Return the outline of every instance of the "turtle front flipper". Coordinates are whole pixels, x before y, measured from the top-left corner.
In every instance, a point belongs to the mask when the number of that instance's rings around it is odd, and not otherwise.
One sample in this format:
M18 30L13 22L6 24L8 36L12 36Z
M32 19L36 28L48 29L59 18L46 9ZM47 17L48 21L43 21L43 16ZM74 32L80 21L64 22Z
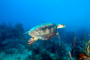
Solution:
M59 33L57 32L56 34L59 40L59 46L61 46L61 42Z
M34 42L38 40L38 38L34 38L34 37L28 40L28 45L32 45Z

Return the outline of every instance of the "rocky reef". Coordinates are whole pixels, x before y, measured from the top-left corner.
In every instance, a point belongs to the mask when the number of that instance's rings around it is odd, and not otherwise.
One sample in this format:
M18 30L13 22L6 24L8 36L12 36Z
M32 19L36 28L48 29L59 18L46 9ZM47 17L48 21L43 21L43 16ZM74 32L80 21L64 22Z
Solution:
M68 32L63 29L58 30L61 36L61 44L59 47L59 41L56 35L53 39L45 41L46 40L39 40L35 42L32 46L28 46L27 42L30 37L30 36L22 34L25 32L22 24L21 23L17 23L17 24L13 26L10 24L3 23L1 24L0 25L0 60L9 60L7 59L12 60L70 60L69 52L67 51L70 51L71 53L72 50L75 38L75 36L77 37L76 42L72 56L72 59L76 60L75 59L77 54L78 56L78 53L81 53L81 49L82 51L84 46L85 48L84 42L83 44L84 40L83 35L86 35L84 34L79 34L81 33L76 34L75 32Z

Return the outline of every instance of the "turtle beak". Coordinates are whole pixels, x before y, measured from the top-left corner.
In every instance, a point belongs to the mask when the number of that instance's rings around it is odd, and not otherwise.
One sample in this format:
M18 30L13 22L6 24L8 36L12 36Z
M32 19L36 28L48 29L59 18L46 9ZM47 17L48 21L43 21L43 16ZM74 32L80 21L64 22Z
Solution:
M63 28L66 26L63 24L59 25Z

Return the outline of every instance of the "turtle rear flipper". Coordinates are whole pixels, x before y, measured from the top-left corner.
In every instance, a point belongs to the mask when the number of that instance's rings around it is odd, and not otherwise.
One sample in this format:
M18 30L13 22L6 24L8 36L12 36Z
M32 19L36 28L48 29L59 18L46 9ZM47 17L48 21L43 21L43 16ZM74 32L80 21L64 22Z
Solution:
M32 44L39 39L36 38L32 38L28 40L28 45L32 45Z

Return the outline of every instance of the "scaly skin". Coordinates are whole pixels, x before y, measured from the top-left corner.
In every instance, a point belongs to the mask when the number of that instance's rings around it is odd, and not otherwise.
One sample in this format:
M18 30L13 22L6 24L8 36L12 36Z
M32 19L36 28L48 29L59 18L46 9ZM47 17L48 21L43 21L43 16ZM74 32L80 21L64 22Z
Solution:
M32 38L28 40L28 45L32 45L32 44L39 39L36 38Z

